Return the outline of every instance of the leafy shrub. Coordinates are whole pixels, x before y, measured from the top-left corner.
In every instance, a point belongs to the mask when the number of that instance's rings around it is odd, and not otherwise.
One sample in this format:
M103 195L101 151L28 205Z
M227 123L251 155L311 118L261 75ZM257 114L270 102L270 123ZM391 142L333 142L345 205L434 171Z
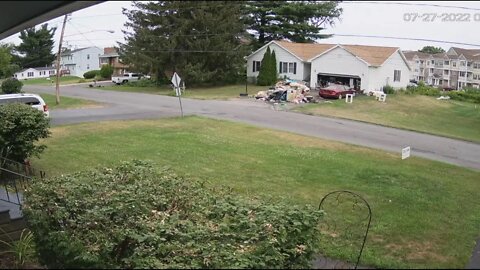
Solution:
M90 70L92 71L88 71L83 74L83 77L86 79L92 79L96 76L100 74L100 70Z
M158 85L156 81L152 80L142 79L135 81L130 81L125 84L125 85L135 87L154 87Z
M20 93L23 86L23 83L15 78L8 78L2 82L1 88L3 93L5 94L9 94Z
M383 92L386 94L395 94L395 90L392 86L388 85L387 85L383 87Z
M430 86L425 85L423 82L419 82L418 86L407 86L406 94L413 94L431 96L440 96L441 92L441 90L437 88Z
M33 155L38 156L45 148L45 146L36 144L40 139L48 137L50 133L48 129L49 127L49 119L43 116L43 112L24 104L14 103L0 106L0 157L9 158L20 162Z
M311 207L297 207L281 203L271 205L256 201L243 199L222 188L207 188L203 182L182 178L167 170L156 170L146 162L134 161L114 168L106 168L75 173L32 182L31 187L26 194L25 214L31 229L36 235L36 243L44 264L54 268L264 268L308 268L318 249L319 235L318 222L322 213Z
M114 70L113 67L110 65L103 65L101 68L99 75L103 78L107 79L111 79Z
M458 91L451 91L446 94L452 99L455 100L463 101L467 101L476 103L480 103L480 89L476 89L472 88L468 89L467 87L467 89Z

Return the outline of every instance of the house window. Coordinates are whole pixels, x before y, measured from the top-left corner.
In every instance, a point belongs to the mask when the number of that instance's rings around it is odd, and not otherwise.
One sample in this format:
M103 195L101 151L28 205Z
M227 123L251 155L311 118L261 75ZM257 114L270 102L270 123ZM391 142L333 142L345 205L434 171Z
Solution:
M465 77L465 72L461 71L459 74L460 77Z
M444 65L449 65L449 61L444 61Z
M452 64L453 67L456 67L456 61L453 61Z
M394 70L394 82L400 82L401 75L401 71L399 70Z
M465 66L465 61L460 61L460 66Z
M261 62L259 61L253 61L252 64L253 62L253 67L252 71L254 72L258 72L259 71L261 66ZM107 63L107 59L104 59L104 63Z
M51 75L55 73L53 72L55 71L51 70L49 71L49 75Z
M449 70L444 70L444 75L449 75Z
M435 62L434 60L431 60L431 61L432 66Z
M34 76L34 72L27 72L27 77L33 77Z
M280 62L279 67L279 73L289 73L296 74L296 69L297 63L295 62Z
M430 68L430 73L434 73L434 69L432 68Z
M87 64L87 71L89 68L89 64Z
M87 55L87 59L90 59L90 55L88 53Z

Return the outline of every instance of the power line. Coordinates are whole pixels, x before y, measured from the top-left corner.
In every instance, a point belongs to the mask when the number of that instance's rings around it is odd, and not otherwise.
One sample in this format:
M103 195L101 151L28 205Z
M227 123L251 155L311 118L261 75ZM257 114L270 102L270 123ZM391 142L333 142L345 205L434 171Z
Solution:
M99 47L97 46L91 41L81 32L78 30L78 29L73 23L69 22L69 24L75 28L76 31L77 29L77 32L81 35L95 47Z
M365 35L345 34L333 34L334 38L335 36L352 37L359 37L374 38L393 39L406 40L423 41L452 44L461 45L480 47L480 44L476 44L457 42L447 41L418 38L413 38L397 37L385 36Z
M416 6L439 7L437 8L452 8L468 10L473 10L480 11L480 8L475 8L463 6L440 5L436 4L432 4L412 3L390 2L389 1L384 2L364 1L345 1L342 3L357 4L376 4L395 5Z

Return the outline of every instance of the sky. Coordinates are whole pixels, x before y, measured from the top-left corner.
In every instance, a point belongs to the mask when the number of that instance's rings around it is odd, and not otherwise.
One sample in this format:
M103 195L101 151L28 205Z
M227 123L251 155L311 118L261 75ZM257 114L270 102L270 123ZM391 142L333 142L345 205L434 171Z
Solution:
M480 37L477 32L480 27L480 1L397 1L393 3L405 3L409 5L390 4L393 2L371 1L344 1L340 5L343 9L340 21L336 21L333 26L328 26L320 33L343 35L359 35L396 37L444 41L439 43L428 41L402 40L394 39L342 36L337 36L319 41L325 43L356 44L399 47L403 50L416 50L428 45L438 46L447 50L452 46L467 48L480 48ZM93 46L103 47L116 46L118 41L124 42L122 30L126 30L124 25L128 19L122 13L122 8L132 9L131 1L108 1L76 12L70 16L65 29L64 44L79 48ZM58 48L63 16L49 21L49 25L58 27L53 40L57 41L54 48ZM6 43L13 43L17 45L21 42L17 33L0 41ZM463 8L422 6L413 4L422 4L461 7ZM431 21L425 21L420 17L413 21L415 13L425 18L429 17ZM449 42L458 42L468 44L476 44L477 46L444 43ZM467 21L441 21L448 18L454 19L463 19Z

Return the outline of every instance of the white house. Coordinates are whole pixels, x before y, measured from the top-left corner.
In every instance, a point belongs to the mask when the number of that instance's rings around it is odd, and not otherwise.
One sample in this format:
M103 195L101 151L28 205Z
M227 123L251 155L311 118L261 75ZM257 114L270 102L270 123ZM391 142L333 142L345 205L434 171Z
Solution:
M405 57L400 49L396 47L387 47L356 45L322 44L295 43L284 41L272 41L247 57L247 75L250 80L255 80L258 75L260 64L267 47L275 51L277 63L277 69L280 78L286 77L290 79L307 81L313 87L328 82L341 82L362 91L373 90L379 90L387 84L395 88L406 87L409 82L410 72L410 67Z
M33 79L38 78L48 78L48 77L56 75L56 69L53 67L38 67L34 68L28 68L15 73L13 76L19 80Z
M99 55L103 54L103 50L97 47L87 47L73 50L69 50L62 52L60 62L60 68L62 73L69 74L73 76L83 77L84 73L91 70L99 70L100 66Z

